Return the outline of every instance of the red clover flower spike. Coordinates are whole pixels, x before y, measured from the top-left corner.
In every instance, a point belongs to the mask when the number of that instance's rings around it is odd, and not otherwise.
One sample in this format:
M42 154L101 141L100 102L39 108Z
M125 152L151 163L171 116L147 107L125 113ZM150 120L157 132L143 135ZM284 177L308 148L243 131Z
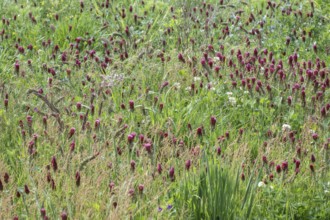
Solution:
M140 134L139 137L140 143L143 143L144 139L144 135L142 134Z
M10 178L8 173L6 172L4 175L4 181L5 183L9 183L9 178Z
M24 185L24 191L27 195L28 193L29 195L30 191L27 185Z
M8 108L8 99L6 99L8 98L4 99L4 104L6 111Z
M217 155L221 155L221 148L219 146L216 151L217 151Z
M159 174L161 174L163 169L162 168L161 164L158 164L157 166L157 170Z
M217 120L215 116L211 116L210 121L211 127L214 128L216 124Z
M134 172L136 164L134 160L131 160L130 164L132 172L133 170Z
M28 126L31 127L32 125L32 116L28 116L26 117Z
M279 173L281 172L281 167L282 166L278 165L276 167L276 172Z
M191 166L191 160L188 160L185 162L185 166L186 170L189 170Z
M144 189L144 185L143 184L139 184L138 188L140 193L142 194Z
M172 182L173 181L175 180L175 172L174 167L171 167L169 170L169 176Z
M46 216L46 209L44 207L40 209L40 213L43 218Z
M134 132L132 133L127 136L127 140L129 144L132 144L136 135Z
M282 162L282 169L283 171L287 171L288 169L288 163L289 162L286 161Z
M182 54L180 53L179 52L178 57L179 61L183 63L185 63L185 60Z
M79 171L77 171L75 175L75 180L77 188L78 187L80 186L81 178Z
M245 179L245 175L242 171L240 178L241 176L241 180L244 181Z
M70 139L75 133L76 129L72 127L69 132L68 139Z
M199 137L201 137L203 133L203 131L202 127L198 127L196 132Z
M78 111L80 111L82 107L82 104L79 102L77 102L76 105Z
M96 119L94 125L96 130L97 129L100 127L100 119Z
M316 160L315 155L313 153L311 156L311 161L314 163Z
M57 161L55 156L53 156L51 162L52 167L54 171L55 172L56 172L58 168Z
M263 156L262 159L264 164L268 164L268 161L266 156Z
M129 107L131 111L134 111L134 102L135 101L131 100L129 102Z
M150 143L146 143L143 145L145 149L148 153L151 153L152 144Z
M67 220L68 217L66 212L64 210L61 214L61 219L63 220Z
M133 197L135 193L134 190L135 189L129 189L129 190L128 192L129 196Z
M162 89L169 85L169 83L170 82L166 81L162 84L161 89Z

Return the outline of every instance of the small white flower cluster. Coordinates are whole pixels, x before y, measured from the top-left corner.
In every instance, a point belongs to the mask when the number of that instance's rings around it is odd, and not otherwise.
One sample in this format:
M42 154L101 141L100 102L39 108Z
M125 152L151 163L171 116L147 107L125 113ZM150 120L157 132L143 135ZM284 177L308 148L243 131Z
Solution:
M101 86L104 87L112 87L118 85L118 83L124 80L124 75L122 74L113 74L111 75L101 75L102 79L103 79L101 83Z
M283 132L288 131L292 130L291 129L291 126L288 124L283 124L282 126L282 130Z
M265 187L267 185L262 181L261 181L258 183L258 187Z
M226 93L228 97L228 99L231 104L231 105L235 106L237 102L235 97L231 96L234 94L231 92L226 92Z
M180 89L181 88L181 84L178 82L177 82L173 84L173 87L177 89Z
M309 130L310 134L314 134L315 132L315 130L311 129Z
M236 104L236 98L232 97L229 97L229 101L234 107Z
M194 79L194 82L201 81L201 77L194 77L193 81ZM185 88L185 91L188 91L189 92L193 89L189 86Z
M196 82L197 81L201 81L201 78L199 77L194 77L194 81Z
M210 82L210 83L207 84L204 88L211 91L216 91L216 90L214 86L215 83Z
M211 86L210 89L208 85L207 85L203 88L210 90L211 91L215 91L216 90L215 87Z
M258 187L260 188L264 188L268 186L269 186L269 187L272 191L274 188L274 186L272 185L267 185L265 182L261 181L258 183Z

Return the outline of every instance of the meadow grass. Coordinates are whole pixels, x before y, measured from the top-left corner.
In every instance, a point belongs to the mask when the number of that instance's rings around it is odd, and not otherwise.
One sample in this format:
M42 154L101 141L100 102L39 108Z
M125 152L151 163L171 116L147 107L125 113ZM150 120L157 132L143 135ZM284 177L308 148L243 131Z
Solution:
M0 219L319 219L328 219L330 215L330 192L329 154L330 132L329 120L330 104L329 76L330 54L330 5L328 1L266 1L210 0L205 2L194 0L139 1L93 0L69 1L60 0L45 1L1 0L0 5L0 98Z

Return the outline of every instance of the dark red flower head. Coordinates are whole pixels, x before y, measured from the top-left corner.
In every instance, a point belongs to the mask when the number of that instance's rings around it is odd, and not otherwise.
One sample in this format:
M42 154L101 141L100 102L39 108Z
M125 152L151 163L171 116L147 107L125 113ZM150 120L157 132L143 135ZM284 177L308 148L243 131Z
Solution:
M132 112L134 109L134 102L135 101L131 100L129 102L129 107Z
M185 163L185 166L187 170L189 170L191 165L191 160L187 160Z
M157 166L157 170L160 175L162 172L162 168L161 164L158 164Z
M51 162L52 167L54 171L55 172L56 172L58 168L57 161L55 156L53 156Z
M315 155L313 153L311 156L311 161L314 163L316 160Z
M174 167L171 167L169 170L169 176L171 179L171 181L174 181L175 179L175 172Z
M69 138L71 138L75 133L76 129L73 127L72 127L69 132L68 137Z
M278 165L276 167L276 172L279 173L281 172L281 167L282 166Z
M63 220L67 220L68 216L67 218L67 214L64 210L61 214L61 219Z
M75 175L76 186L80 186L81 178L80 173L78 170Z
M282 162L282 169L283 171L287 171L288 169L288 163L289 162L286 161Z
M140 193L142 194L144 189L144 185L143 184L139 184L138 188Z
M217 121L215 116L211 116L210 121L211 126L214 127L215 127Z

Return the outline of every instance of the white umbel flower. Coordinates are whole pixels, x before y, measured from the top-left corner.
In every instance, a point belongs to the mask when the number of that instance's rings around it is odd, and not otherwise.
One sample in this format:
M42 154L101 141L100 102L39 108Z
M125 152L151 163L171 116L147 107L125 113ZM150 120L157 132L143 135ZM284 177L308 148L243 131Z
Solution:
M267 185L262 181L261 181L258 183L258 187L265 187Z
M234 107L236 104L236 98L232 97L229 97L229 101Z
M196 82L197 81L201 81L201 78L199 77L194 77L194 81Z
M291 129L291 126L288 124L283 124L282 126L282 130L283 132L288 131L292 130Z
M179 82L175 82L177 83L174 83L173 87L177 89L180 89L181 88L181 84Z

